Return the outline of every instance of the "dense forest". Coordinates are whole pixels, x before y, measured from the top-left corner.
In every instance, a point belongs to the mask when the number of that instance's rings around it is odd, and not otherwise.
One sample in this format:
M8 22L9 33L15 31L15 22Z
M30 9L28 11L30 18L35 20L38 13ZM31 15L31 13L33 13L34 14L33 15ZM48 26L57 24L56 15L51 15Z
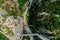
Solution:
M48 34L47 33L45 34L46 36L51 36L52 35L55 38L50 40L59 40L59 38L60 36L59 36L60 35L60 31L59 30L60 30L60 0L56 0L56 1L53 0L51 1L51 0L43 0L39 4L37 4L38 3L38 0L34 0L30 9L29 9L28 13L29 13L29 16L27 17L28 18L27 20L28 20L28 23L29 25L33 25L33 26L30 26L30 28L33 33L39 33L39 34L44 34L44 33L41 32L45 30L47 31L47 30L51 32L54 32L51 35ZM20 3L20 6L23 6L24 5L24 1L21 0L22 3ZM19 8L22 9L21 11L23 10L22 7ZM33 29L34 31L32 31ZM46 13L46 14L43 13ZM48 14L46 15L46 14ZM40 14L41 14L41 15Z

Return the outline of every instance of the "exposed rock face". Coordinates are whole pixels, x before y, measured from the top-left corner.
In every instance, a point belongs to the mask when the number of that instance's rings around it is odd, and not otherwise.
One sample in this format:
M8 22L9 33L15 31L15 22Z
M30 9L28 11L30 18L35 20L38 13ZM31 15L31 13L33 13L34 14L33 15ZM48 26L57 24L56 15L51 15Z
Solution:
M19 14L20 12L19 12L19 6L17 2L17 0L13 0L12 2L11 0L5 0L5 1L3 1L3 3L1 4L0 13L2 14L0 16L2 18L0 19L0 25L1 25L1 28L0 28L2 31L1 32L4 33L4 35L6 35L8 39L9 38L10 40L17 40L21 38L20 34L22 34L23 33L23 27L26 22L24 22L24 20L27 21L27 20L20 17L18 14ZM31 33L31 32L27 24L27 27L24 27L27 32L27 33ZM27 11L26 12L27 13ZM4 8L3 8L4 7ZM24 12L25 13L25 12ZM25 15L26 16L26 15ZM15 18L16 17L16 18ZM31 37L32 38L32 37ZM31 40L32 40L32 39Z
M23 31L23 20L20 16L18 17L19 10L18 5L16 2L18 1L16 0L12 0L14 1L9 0L5 0L5 2L4 0L2 4L1 2L0 11L0 26L1 26L0 30L1 28L0 32L5 33L3 34L7 36L7 38L9 38L11 40L16 40L20 38L20 35ZM13 17L17 16L16 17L16 18ZM3 7L4 7L4 8L3 9ZM13 15L12 16L12 14L13 14Z

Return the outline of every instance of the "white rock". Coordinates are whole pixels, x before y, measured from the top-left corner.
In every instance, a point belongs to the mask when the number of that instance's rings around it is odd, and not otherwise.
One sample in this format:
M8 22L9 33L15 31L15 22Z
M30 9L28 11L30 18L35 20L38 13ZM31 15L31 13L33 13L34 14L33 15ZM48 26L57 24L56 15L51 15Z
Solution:
M1 8L0 9L0 14L7 14L7 11L6 11Z
M17 0L12 0L16 3L19 1Z
M51 0L51 2L55 2L57 0Z

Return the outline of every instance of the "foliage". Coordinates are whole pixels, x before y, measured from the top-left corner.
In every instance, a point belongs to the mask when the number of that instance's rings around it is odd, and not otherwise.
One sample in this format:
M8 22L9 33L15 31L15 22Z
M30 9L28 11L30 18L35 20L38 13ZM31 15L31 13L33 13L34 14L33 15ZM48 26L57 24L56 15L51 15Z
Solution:
M9 40L7 37L0 32L0 40Z
M23 7L27 0L18 0L19 5L20 7L19 6L20 11L23 11Z

